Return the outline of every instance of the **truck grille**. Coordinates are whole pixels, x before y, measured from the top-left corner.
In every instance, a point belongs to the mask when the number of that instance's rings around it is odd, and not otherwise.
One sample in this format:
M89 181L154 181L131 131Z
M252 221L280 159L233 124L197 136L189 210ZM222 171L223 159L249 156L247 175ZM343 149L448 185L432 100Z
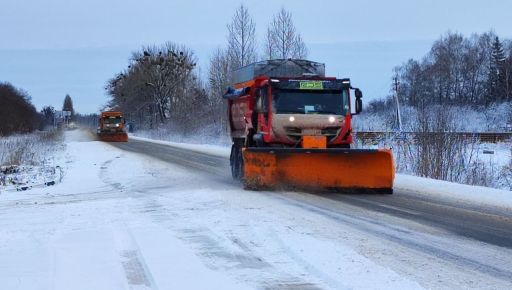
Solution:
M337 136L339 131L342 128L338 126L334 126L336 127L328 127L321 129L303 129L296 127L285 127L285 130L288 137L289 138L295 141L300 141L303 135L320 136L318 135L325 136L330 140L331 140Z
M322 129L321 133L322 135L333 136L337 135L341 127L328 127L323 129Z

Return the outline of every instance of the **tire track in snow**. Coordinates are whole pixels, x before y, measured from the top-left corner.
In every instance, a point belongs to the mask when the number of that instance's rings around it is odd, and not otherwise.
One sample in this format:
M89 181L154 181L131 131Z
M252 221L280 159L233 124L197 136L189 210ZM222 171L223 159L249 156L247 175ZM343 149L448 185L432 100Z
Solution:
M126 279L128 283L129 289L139 290L140 289L149 289L156 290L158 289L149 269L146 264L141 251L129 228L125 225L120 225L112 229L117 247L118 248L122 267L125 273Z
M102 164L100 167L100 170L98 174L100 179L105 183L109 185L115 189L121 191L125 189L125 187L120 183L110 178L109 173L109 166L117 159L121 156L117 156L113 159L111 159L104 162Z
M239 237L232 230L225 233L217 233L206 227L196 226L192 224L185 224L175 223L178 216L154 199L148 199L146 203L141 207L141 212L149 213L155 221L163 225L176 233L178 238L184 241L194 249L202 259L210 268L228 271L235 273L239 270L243 272L234 275L240 279L244 280L249 278L243 276L247 274L244 270L256 271L257 275L251 275L251 283L256 283L258 288L267 289L280 289L317 290L323 288L313 283L305 280L301 277L287 273L273 266L274 261L268 261L257 253ZM201 211L203 206L209 207L212 203L208 203L194 208L187 208L184 210L197 211Z

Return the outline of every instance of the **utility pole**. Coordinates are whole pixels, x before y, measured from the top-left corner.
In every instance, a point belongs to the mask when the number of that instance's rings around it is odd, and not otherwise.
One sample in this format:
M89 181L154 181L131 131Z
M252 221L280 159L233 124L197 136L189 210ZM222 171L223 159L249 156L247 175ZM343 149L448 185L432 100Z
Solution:
M396 115L398 127L398 131L401 132L402 132L402 123L400 111L399 101L398 97L399 87L400 83L398 79L398 73L393 79L393 83L394 97L396 104Z

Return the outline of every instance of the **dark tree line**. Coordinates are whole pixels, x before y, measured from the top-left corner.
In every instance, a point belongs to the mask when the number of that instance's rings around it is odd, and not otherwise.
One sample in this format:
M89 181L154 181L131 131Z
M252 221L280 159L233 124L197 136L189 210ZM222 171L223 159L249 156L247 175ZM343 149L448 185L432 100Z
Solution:
M407 104L417 107L420 103L447 105L479 105L488 106L494 103L512 101L512 43L508 41L502 41L494 33L490 32L479 35L473 35L469 38L457 33L449 33L442 37L434 43L429 53L422 60L410 60L395 69L400 82L399 98Z
M15 87L9 83L0 83L0 136L5 136L17 133L22 134L29 133L38 130L47 130L55 127L57 119L57 112L53 106L44 106L40 112L37 112L36 108L31 102L31 98L28 93ZM69 95L66 95L63 106L63 110L68 110L74 112L72 101Z
M42 122L42 118L41 116L31 102L30 96L22 90L16 88L8 83L0 83L0 136L4 136L16 133L28 133L40 128Z

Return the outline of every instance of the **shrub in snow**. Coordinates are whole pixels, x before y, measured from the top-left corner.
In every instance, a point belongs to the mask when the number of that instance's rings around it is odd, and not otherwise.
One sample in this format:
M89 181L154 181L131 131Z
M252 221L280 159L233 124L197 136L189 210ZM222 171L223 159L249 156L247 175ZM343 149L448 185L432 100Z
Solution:
M499 181L502 188L507 188L512 191L512 148L510 148L510 155L511 157L508 164L504 166L503 167L500 173L500 177Z
M9 136L0 138L0 186L13 186L18 189L23 188L28 189L31 184L46 183L51 183L51 179L61 173L53 166L54 160L54 153L61 148L61 131L54 131L50 132L38 132L30 134Z
M39 165L45 162L45 161L56 149L61 140L61 135L60 131L52 131L50 132L37 132L32 134L16 135L0 138L0 165Z
M371 144L365 144L360 140L356 140L355 147L392 147L394 154L397 172L438 179L461 183L511 189L512 177L510 160L505 167L499 159L511 160L511 154L497 154L503 151L502 147L507 145L492 144L495 149L490 151L497 151L495 155L484 155L482 150L490 144L480 144L479 140L466 138L454 132L490 130L499 132L497 123L502 122L501 118L505 118L509 105L501 104L479 111L470 107L430 105L416 108L405 106L402 112L404 131L416 132L414 135L410 134L403 136L392 131L389 120L391 115L387 115L381 112L366 114L365 119L365 126L374 130L387 132L384 137ZM377 126L369 127L372 122L381 122ZM382 123L389 127L382 128ZM357 124L358 118L353 122ZM510 150L508 144L506 151Z

